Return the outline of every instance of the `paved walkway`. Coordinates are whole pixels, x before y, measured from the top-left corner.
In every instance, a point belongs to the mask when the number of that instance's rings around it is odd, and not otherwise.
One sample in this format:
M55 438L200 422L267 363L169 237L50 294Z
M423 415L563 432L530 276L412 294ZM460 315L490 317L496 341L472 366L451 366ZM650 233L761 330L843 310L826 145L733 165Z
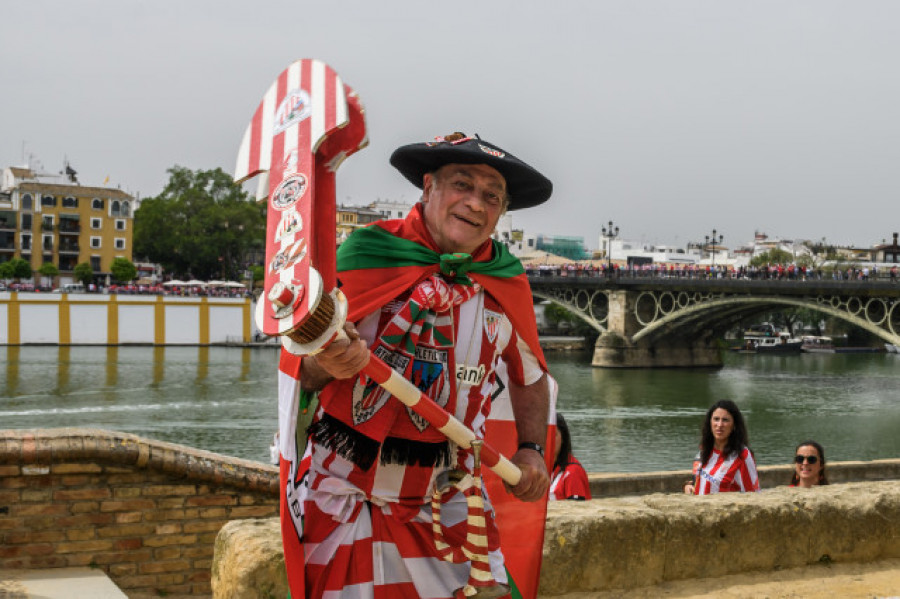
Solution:
M661 598L676 599L696 598L721 599L900 599L900 558L864 564L842 564L820 565L779 571L736 575L718 578L697 579L671 582L627 591L615 591L595 593L575 593L554 597L553 599L653 599Z
M112 582L102 570L85 568L58 568L41 570L0 570L0 599L129 599L126 595Z

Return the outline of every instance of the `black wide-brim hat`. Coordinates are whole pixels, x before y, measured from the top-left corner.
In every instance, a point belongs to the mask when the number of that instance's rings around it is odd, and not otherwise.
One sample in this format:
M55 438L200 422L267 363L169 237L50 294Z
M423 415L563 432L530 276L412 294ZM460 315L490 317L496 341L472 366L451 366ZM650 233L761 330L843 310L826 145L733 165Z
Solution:
M423 189L423 177L426 173L433 172L447 164L483 164L493 167L504 177L510 199L508 210L517 210L538 205L546 201L552 195L552 182L531 166L493 144L479 138L471 138L459 133L437 138L434 142L415 143L402 146L395 150L391 156L390 162L408 180L418 188Z

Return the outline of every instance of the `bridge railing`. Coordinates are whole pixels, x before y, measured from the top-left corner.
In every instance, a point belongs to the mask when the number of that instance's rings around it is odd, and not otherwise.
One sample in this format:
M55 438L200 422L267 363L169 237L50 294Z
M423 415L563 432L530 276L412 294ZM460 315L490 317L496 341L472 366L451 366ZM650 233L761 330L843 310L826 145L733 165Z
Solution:
M529 277L559 277L592 278L611 280L632 279L674 279L697 280L747 280L796 282L801 281L827 281L852 283L885 282L896 284L900 281L900 275L897 268L875 270L850 268L843 270L824 271L820 269L788 269L754 268L742 267L738 269L718 267L688 267L680 268L632 267L607 269L602 267L585 267L581 265L542 266L525 265L526 273Z

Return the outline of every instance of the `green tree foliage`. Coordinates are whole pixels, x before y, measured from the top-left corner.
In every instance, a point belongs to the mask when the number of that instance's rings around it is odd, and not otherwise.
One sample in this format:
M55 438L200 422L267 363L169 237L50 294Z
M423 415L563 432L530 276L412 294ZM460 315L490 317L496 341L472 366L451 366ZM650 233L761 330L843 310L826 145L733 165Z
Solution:
M29 262L21 258L12 258L12 259L0 265L0 277L7 279L14 279L18 280L32 277L33 271Z
M750 265L753 266L764 266L768 264L781 264L785 265L793 262L794 258L792 254L784 250L775 248L751 258Z
M221 169L192 171L183 167L175 166L168 170L170 180L158 196L145 199L135 214L134 254L161 264L169 272L182 277L235 279L245 268L244 261L248 251L264 247L265 223L265 208L248 199L248 195Z
M73 275L76 281L78 281L86 285L90 284L93 280L94 276L94 272L90 264L91 263L80 263L76 265L73 271Z
M265 267L258 265L252 265L250 269L252 276L252 289L258 286L262 288L262 282L265 276Z
M59 275L59 269L53 264L48 262L44 262L40 267L38 271L42 278L51 278L55 277Z
M125 258L118 257L113 260L111 267L111 274L116 281L123 283L129 282L135 279L137 275L137 268L132 262Z

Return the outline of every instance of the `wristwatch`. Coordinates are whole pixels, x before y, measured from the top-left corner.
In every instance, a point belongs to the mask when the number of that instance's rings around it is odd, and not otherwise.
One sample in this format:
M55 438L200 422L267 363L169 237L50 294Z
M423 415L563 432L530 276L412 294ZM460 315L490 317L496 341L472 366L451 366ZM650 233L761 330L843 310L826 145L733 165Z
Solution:
M525 449L530 449L535 451L539 453L544 458L544 449L540 444L532 442L521 442L518 446L518 450Z

